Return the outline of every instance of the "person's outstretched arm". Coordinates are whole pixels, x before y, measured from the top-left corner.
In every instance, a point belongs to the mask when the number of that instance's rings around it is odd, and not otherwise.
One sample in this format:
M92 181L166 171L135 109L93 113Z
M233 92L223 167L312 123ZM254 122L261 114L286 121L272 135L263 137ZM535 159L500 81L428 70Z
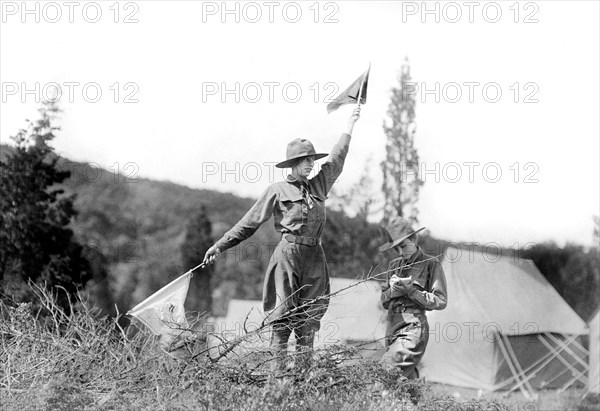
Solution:
M260 226L271 217L277 200L277 195L270 186L262 194L253 206L239 222L234 227L224 234L222 238L215 243L206 253L203 262L205 264L210 264L217 258L220 253L238 244L253 235Z

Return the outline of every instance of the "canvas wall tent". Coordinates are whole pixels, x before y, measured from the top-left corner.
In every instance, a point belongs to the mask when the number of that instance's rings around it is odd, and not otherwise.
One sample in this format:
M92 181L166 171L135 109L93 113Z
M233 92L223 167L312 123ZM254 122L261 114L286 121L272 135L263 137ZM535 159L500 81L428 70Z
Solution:
M321 329L317 337L316 346L334 344L347 344L359 347L363 356L368 357L379 355L384 347L384 340L386 329L386 312L382 307L380 301L380 284L375 281L367 281L357 284L357 280L337 278L333 278L331 282L331 293L338 293L330 301L329 308L321 322Z
M331 278L331 292L336 294L331 298L328 310L321 322L321 329L315 338L315 347L336 344L350 344L359 346L364 356L373 356L380 352L384 345L385 328L386 324L385 319L386 313L382 308L380 302L380 288L377 282L371 281L359 283L355 280L336 278ZM249 331L258 328L264 318L261 301L230 300L226 317L216 318L212 323L216 334L231 340L244 334L244 323ZM260 337L253 338L249 344L245 344L238 350L267 349L270 337L267 329ZM213 347L219 344L219 340L213 338L211 343Z
M590 351L589 360L590 369L589 374L589 381L588 388L589 392L596 394L600 394L600 336L599 332L600 326L600 310L597 310L593 316L589 323L589 347Z
M442 262L448 285L448 305L446 310L429 312L430 334L429 343L420 368L421 375L431 381L486 390L519 389L526 395L539 388L564 388L576 383L587 384L587 350L582 346L581 335L586 333L584 322L549 283L531 261L496 253L454 248L447 248Z
M240 354L261 350L268 348L270 336L268 329L259 333L251 338L248 338L247 333L256 330L261 327L264 316L262 309L262 302L255 300L240 300L232 299L229 303L226 317L218 317L210 320L207 329L209 332L207 341L209 348L209 355L213 358L229 349L230 345L228 344L244 337L244 342L238 346L236 346L235 353Z

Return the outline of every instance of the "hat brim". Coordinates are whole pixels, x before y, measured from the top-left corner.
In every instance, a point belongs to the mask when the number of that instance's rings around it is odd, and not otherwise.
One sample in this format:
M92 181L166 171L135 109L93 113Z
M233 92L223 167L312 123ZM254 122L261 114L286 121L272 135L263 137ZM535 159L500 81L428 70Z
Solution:
M307 157L314 156L315 160L317 160L328 156L328 154L324 153L320 153L318 154L312 154L299 156L286 160L275 165L278 168L287 168L292 166L294 162L300 159Z
M394 241L389 242L384 244L379 247L379 252L383 252L395 247L408 238L426 229L426 227L422 227L412 233L402 237Z

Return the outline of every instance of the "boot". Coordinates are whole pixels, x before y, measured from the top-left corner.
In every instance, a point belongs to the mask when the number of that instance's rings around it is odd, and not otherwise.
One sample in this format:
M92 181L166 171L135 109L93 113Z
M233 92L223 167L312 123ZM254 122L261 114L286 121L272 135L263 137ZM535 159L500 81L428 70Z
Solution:
M277 374L285 371L288 341L291 334L291 327L286 322L275 322L272 327L272 332L270 345L270 349L272 357L271 362L271 372Z
M302 326L295 330L296 338L296 344L297 362L300 368L304 370L310 369L314 361L313 354L314 339L315 335L315 330L306 326Z

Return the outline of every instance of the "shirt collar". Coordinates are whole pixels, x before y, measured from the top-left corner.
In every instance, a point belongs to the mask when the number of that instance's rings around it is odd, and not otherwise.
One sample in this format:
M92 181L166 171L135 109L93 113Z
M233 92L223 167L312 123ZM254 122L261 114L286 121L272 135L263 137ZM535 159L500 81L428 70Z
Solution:
M290 174L288 174L286 178L286 180L289 184L290 183L302 186L303 185L307 187L308 187L308 181L304 180L304 181Z
M392 261L397 261L397 264L404 267L409 266L415 263L416 261L421 259L423 255L423 253L422 249L418 246L417 247L416 245L417 249L413 255L408 259L410 260L404 260L402 256Z
M416 261L421 259L423 252L421 248L417 245L416 247L417 249L415 252L406 263L407 265L412 264Z

